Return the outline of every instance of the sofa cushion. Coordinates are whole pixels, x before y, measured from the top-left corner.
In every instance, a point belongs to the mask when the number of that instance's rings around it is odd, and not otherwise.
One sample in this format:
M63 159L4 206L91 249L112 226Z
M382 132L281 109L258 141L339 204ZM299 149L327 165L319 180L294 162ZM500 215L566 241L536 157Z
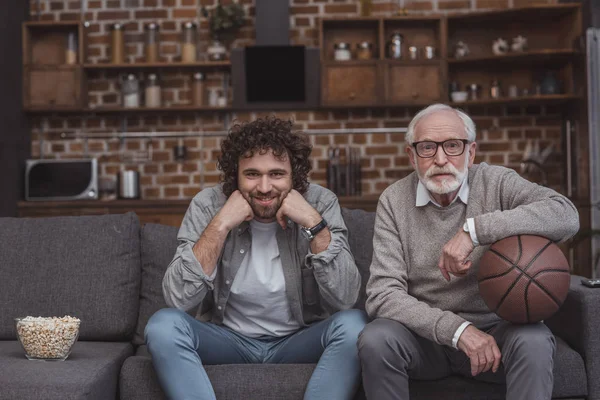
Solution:
M133 354L133 348L130 343L86 342L77 342L74 346L72 352L66 361L44 362L27 360L21 347L17 341L0 341L0 399L21 400L33 400L58 399L71 400L84 399L88 400L99 399L117 399L119 371L125 359Z
M370 275L369 270L372 259L373 247L373 240L375 216L375 212L367 212L363 210L346 209L342 207L342 215L349 231L348 237L350 248L353 254L362 279L359 296L355 304L355 308L364 309L366 298L365 288Z
M139 222L135 213L119 215L38 218L0 218L0 308L0 340L12 340L16 338L13 318L28 316L57 316L70 315L81 319L80 340L99 340L126 341L132 339L138 314L140 277Z
M136 346L144 343L144 329L150 317L158 310L167 307L162 291L162 282L165 272L175 253L177 248L177 238L178 228L176 227L154 224L146 224L142 227L141 234L141 257L142 265L140 299L140 307L136 329L133 342Z
M238 379L245 382L251 381L252 393L257 393L256 397L238 397L242 398L259 398L267 393L272 384L271 378L287 379L292 388L305 388L315 364L295 365L296 370L291 372L291 376L287 376L289 365L249 365L207 366L206 369L217 394L217 398L233 399L239 396L238 387L229 388L229 383ZM496 399L501 400L505 399L505 385L482 382L458 376L454 376L433 381L410 381L411 400L426 400L442 398L447 399L492 400ZM165 398L158 383L151 361L147 346L140 346L136 352L136 356L128 359L123 366L120 379L122 399L156 400ZM587 382L582 357L572 349L560 338L556 338L557 344L554 371L555 380L553 398L580 398L587 396ZM301 399L302 395L297 393L297 389L293 389L289 394L285 392L285 397L277 397L284 399ZM256 378L254 367L265 373L261 383L252 381ZM355 399L363 399L363 394L360 390Z
M206 371L213 386L216 396L220 400L302 400L306 386L314 368L315 364L248 364L242 365L234 364L232 365L224 365L206 366ZM150 400L167 399L159 385L150 357L135 356L127 359L122 367L120 377L120 397L124 400Z

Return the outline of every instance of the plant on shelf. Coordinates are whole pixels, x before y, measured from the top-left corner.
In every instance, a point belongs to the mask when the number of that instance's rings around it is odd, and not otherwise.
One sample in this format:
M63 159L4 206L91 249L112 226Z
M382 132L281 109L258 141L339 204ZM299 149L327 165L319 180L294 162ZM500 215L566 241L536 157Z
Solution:
M210 60L214 61L225 60L227 53L226 48L220 41L232 41L236 32L245 24L245 11L242 5L236 3L224 5L219 1L215 7L210 10L203 6L201 10L202 15L208 19L210 32L213 40L207 51Z

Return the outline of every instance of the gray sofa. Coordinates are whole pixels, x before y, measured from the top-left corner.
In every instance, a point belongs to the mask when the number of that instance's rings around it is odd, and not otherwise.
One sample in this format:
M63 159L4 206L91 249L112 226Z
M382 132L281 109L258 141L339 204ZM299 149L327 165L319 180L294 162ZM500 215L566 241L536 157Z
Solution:
M45 218L41 219L0 219L0 400L71 399L164 399L143 340L143 330L150 316L165 305L161 291L162 276L175 251L177 228L151 224L141 227L134 213L119 215ZM600 303L600 289L590 289L581 285L578 277L573 277L570 294L560 313L547 322L557 336L554 396L558 398L586 398L600 400L600 313L595 309ZM208 366L207 371L219 399L301 399L314 364L292 365L226 365ZM79 339L66 362L46 362L28 361L16 340L13 317L68 315L78 316L82 321ZM412 399L504 399L504 387L451 376L439 381L411 382ZM349 233L350 244L363 277L363 288L356 307L364 307L364 289L371 257L374 214L358 210L343 210ZM365 398L361 390L356 399Z

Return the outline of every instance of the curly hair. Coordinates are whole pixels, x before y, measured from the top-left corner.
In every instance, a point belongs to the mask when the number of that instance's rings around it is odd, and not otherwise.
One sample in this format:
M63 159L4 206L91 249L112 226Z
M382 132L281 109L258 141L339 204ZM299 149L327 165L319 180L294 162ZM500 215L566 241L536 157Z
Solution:
M251 158L257 151L260 155L272 149L275 158L282 159L289 158L292 171L292 184L294 189L301 193L305 193L308 188L308 175L312 167L309 159L312 149L307 136L301 132L292 132L293 122L289 120L284 120L274 117L258 118L251 122L234 124L231 128L226 139L221 143L221 153L217 161L217 167L221 172L221 180L224 194L228 197L238 188L238 167L241 157Z

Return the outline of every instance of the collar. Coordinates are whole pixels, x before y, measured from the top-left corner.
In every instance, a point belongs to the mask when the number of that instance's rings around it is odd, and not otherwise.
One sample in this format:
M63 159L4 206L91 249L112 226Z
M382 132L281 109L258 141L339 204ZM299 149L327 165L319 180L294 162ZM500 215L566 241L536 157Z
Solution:
M426 205L430 202L436 206L441 208L442 206L435 201L431 196L430 193L419 178L418 182L416 198L416 207L421 207ZM450 204L453 204L458 198L466 205L468 202L469 193L468 174L463 181L459 190L458 194Z

